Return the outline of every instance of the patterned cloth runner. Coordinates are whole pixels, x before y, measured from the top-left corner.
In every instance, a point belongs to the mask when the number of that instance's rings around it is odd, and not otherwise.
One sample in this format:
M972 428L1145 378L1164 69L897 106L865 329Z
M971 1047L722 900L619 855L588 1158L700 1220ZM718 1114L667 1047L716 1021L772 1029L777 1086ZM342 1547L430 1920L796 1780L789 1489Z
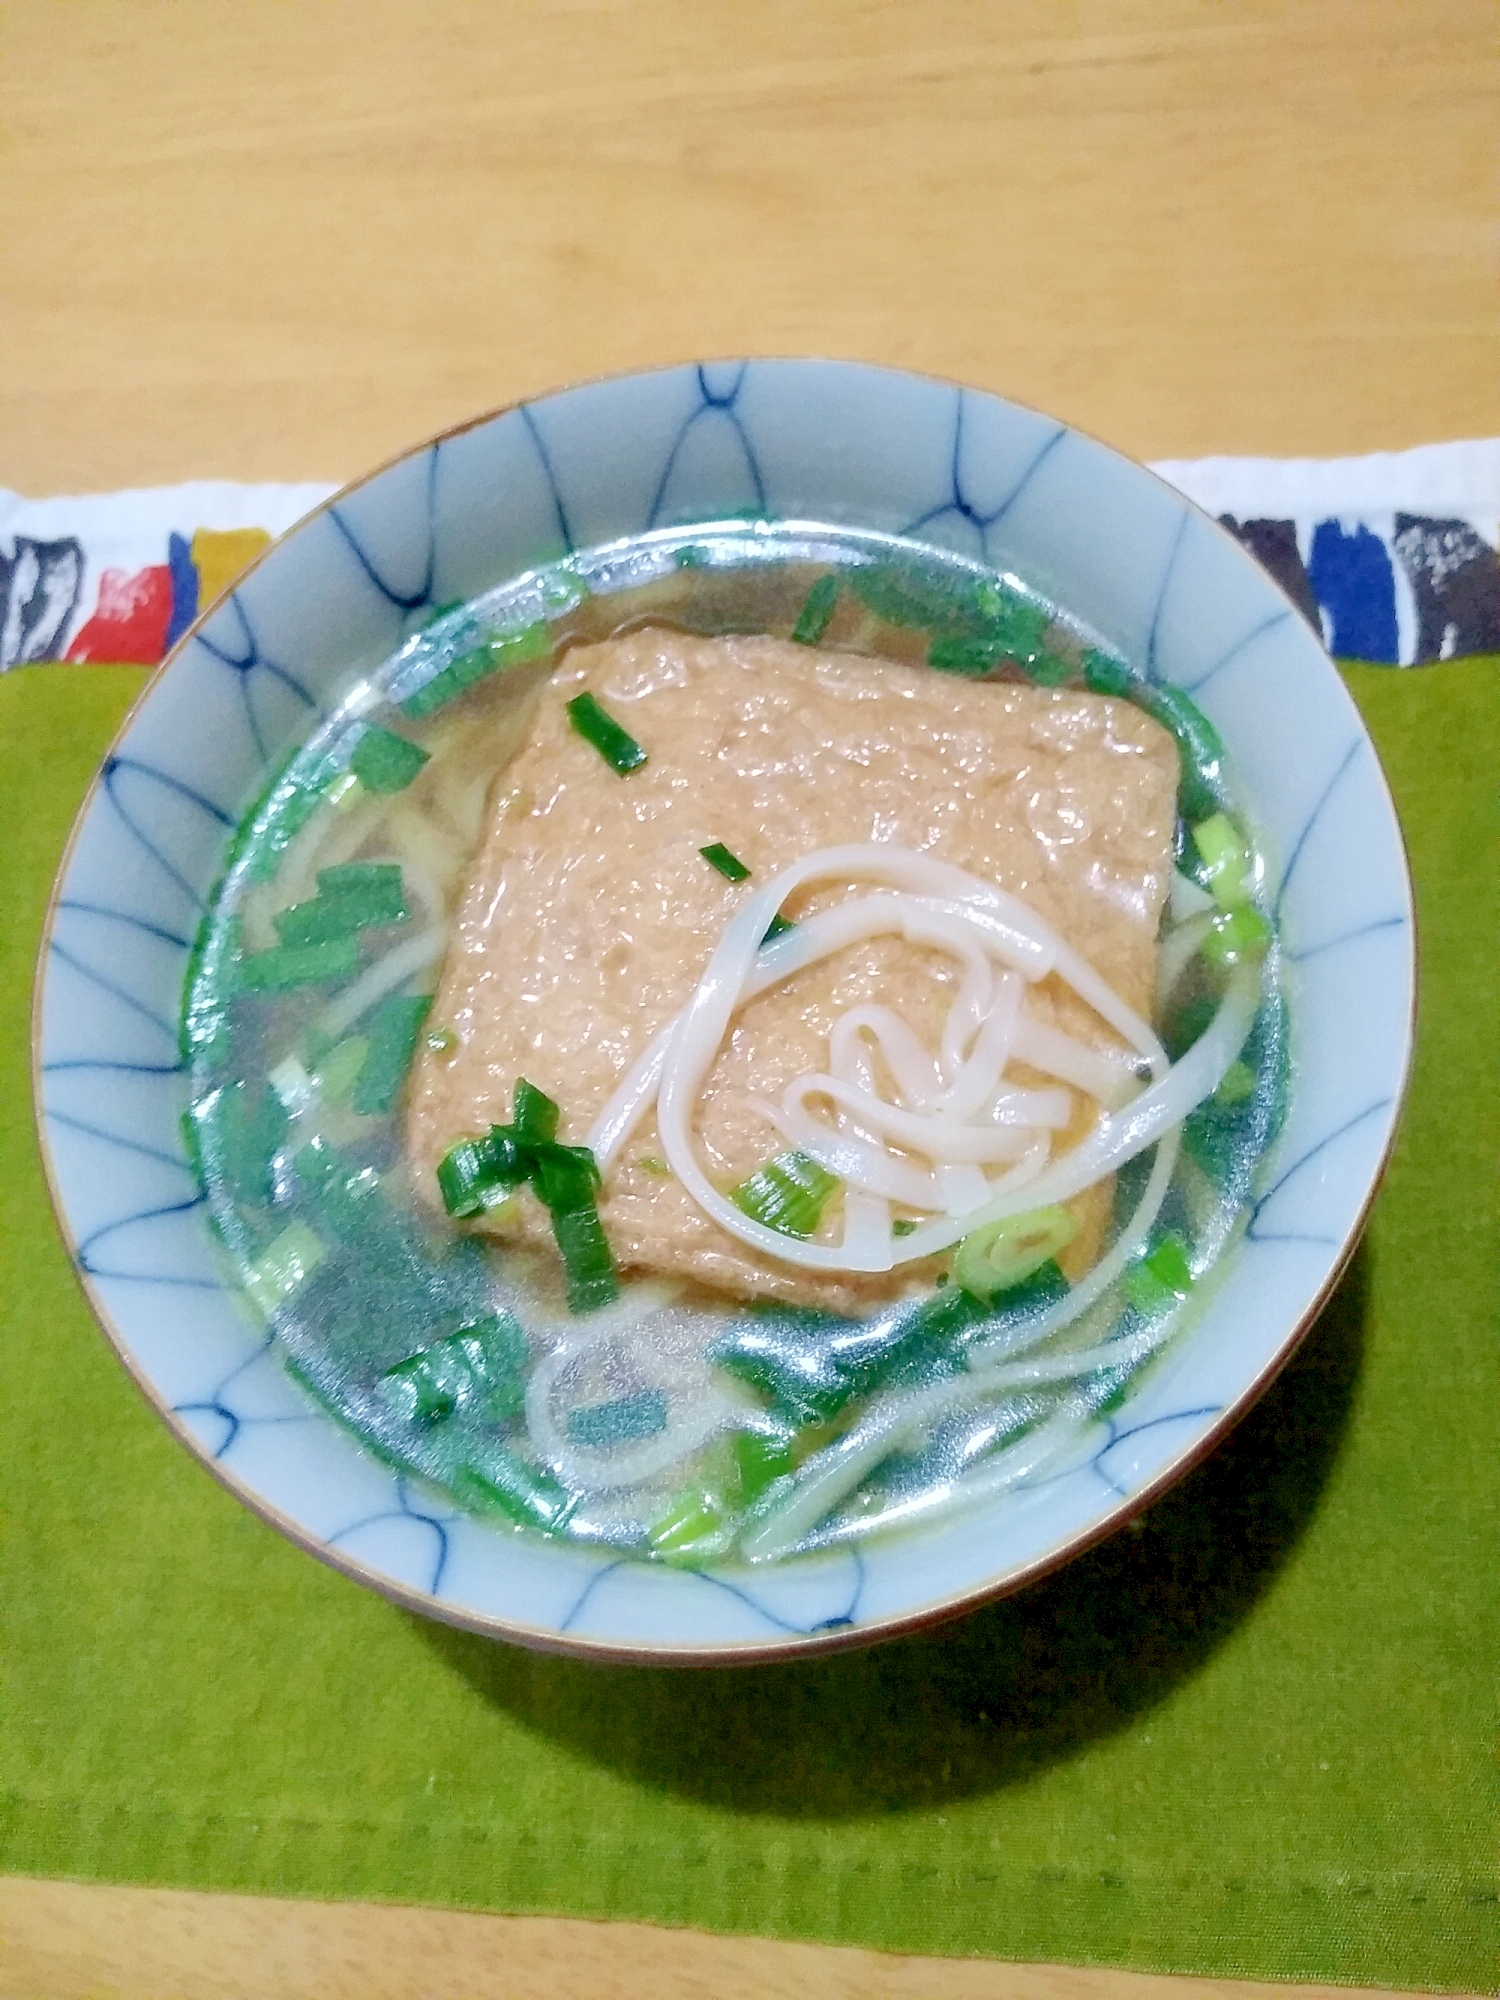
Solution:
M1406 666L1500 650L1500 439L1426 446L1406 452L1340 460L1211 459L1161 462L1154 469L1227 526L1257 556L1340 658ZM234 580L265 545L337 489L324 484L244 485L200 482L175 487L33 501L0 490L0 670L42 660L155 664L209 601Z

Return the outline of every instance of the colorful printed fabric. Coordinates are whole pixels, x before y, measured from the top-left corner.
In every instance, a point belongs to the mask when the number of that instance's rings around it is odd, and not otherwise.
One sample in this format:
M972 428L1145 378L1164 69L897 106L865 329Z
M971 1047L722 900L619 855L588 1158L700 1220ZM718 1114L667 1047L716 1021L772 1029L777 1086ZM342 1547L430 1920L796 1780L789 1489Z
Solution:
M1428 446L1401 453L1325 461L1214 459L1162 463L1153 468L1227 526L1261 561L1340 658L1406 666L1500 651L1500 534L1500 439Z
M1500 650L1500 443L1499 439L1447 444L1347 460L1210 459L1159 463L1154 469L1220 520L1258 558L1339 658L1406 666ZM335 490L325 485L259 486L200 483L173 488L31 502L0 491L0 668L46 660L154 664L270 541Z
M144 664L157 663L204 608L236 579L261 550L334 490L324 485L252 486L225 482L34 501L0 490L0 668L51 660Z

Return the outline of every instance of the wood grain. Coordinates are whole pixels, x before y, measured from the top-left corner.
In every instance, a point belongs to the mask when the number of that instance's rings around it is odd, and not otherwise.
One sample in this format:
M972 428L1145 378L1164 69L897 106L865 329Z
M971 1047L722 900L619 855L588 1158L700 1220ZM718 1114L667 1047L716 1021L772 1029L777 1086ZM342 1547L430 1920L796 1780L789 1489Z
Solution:
M720 353L821 352L900 364L989 386L1067 417L1137 455L1340 454L1496 430L1500 14L1490 0L959 0L549 0L547 5L394 0L199 0L192 7L9 0L0 20L0 484L35 494L211 477L349 477L451 422L549 386L623 368ZM611 1925L0 1880L0 2000L157 1999L454 2000L808 1993L875 2000L1204 2000L1311 1989L946 1961Z
M1139 456L1342 453L1495 430L1500 341L1496 277L1500 10L1485 0L827 0L553 0L543 5L259 0L165 8L11 0L1 14L0 483L35 493L186 478L348 477L453 421L554 384L642 364L715 354L822 351L906 365L996 388L1073 420Z
M741 1993L768 2000L1061 2000L1378 2000L1374 1990L1206 1980L1045 1966L890 1956L862 1950L720 1937L637 1925L314 1903L33 1881L0 1880L0 2000L570 2000L716 2000Z

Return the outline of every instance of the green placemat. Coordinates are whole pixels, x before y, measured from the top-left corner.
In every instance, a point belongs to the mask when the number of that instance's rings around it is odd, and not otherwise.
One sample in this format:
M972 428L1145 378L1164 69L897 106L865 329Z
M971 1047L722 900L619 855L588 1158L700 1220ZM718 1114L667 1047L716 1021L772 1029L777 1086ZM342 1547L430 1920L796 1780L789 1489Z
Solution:
M1424 991L1419 1060L1399 1148L1360 1255L1300 1358L1222 1450L1138 1525L1041 1587L931 1636L807 1665L703 1674L600 1668L517 1652L411 1618L296 1552L219 1490L149 1413L92 1324L55 1234L34 1154L25 1084L26 1015L35 939L58 848L93 764L141 678L124 670L29 668L0 680L0 766L5 775L3 1222L6 1714L0 1865L15 1872L630 1918L932 1952L1474 1989L1493 1986L1500 1955L1496 1686L1500 1649L1495 1057L1500 1045L1495 794L1500 755L1496 662L1463 662L1416 673L1351 671L1402 808L1419 887Z

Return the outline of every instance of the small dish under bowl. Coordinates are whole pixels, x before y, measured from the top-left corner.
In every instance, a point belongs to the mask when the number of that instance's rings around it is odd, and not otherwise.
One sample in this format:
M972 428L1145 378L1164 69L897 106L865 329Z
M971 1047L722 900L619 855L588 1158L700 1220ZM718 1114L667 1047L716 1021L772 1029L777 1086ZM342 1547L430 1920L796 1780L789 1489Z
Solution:
M1227 532L1150 473L1069 427L986 393L850 362L763 360L662 369L573 388L473 421L358 481L298 525L188 631L132 712L80 812L56 884L38 976L34 1044L37 1117L56 1211L92 1308L130 1373L173 1432L248 1507L319 1559L420 1613L522 1644L605 1658L690 1663L755 1661L859 1644L942 1620L1047 1573L1133 1516L1205 1455L1270 1382L1312 1323L1352 1252L1390 1150L1410 1060L1416 967L1411 892L1398 825L1372 746L1332 663L1299 613ZM673 1565L494 1525L383 1462L305 1394L225 1277L181 1128L189 1090L177 1032L190 953L235 827L277 763L441 608L571 556L684 524L798 522L918 542L1012 576L1066 610L1154 687L1182 689L1220 733L1264 856L1287 998L1292 1064L1285 1114L1205 1306L1160 1361L1091 1413L1062 1454L993 1498L886 1535L763 1564Z

